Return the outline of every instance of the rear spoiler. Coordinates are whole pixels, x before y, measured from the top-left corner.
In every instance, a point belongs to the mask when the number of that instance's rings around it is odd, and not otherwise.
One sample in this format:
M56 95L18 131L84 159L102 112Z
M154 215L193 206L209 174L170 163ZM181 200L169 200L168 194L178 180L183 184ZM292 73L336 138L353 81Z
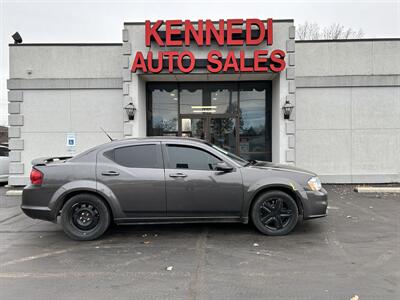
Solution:
M67 160L73 157L74 156L58 156L54 157L44 157L35 159L31 162L33 166L36 166L45 165L49 163L66 161Z

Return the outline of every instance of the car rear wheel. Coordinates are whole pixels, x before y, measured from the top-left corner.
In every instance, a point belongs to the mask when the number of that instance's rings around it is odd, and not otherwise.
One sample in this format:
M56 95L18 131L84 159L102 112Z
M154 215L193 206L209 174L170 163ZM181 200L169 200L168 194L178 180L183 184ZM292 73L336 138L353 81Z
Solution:
M81 241L88 240L94 240L101 236L107 229L110 223L110 214L106 205L99 197L89 194L79 194L72 197L67 201L62 209L61 216L61 222L64 232L72 239Z
M257 229L264 234L276 236L288 234L297 225L299 214L297 205L294 199L289 195L281 191L268 191L257 197L252 207L251 214L253 222Z

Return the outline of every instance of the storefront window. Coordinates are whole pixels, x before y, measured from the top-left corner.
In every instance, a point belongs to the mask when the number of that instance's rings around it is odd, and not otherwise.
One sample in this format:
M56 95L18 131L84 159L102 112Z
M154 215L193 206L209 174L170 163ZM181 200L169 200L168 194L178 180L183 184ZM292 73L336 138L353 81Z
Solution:
M164 88L160 86L159 88L150 89L151 97L150 110L151 108L151 135L161 136L166 135L178 135L178 90L173 87L166 87Z
M182 84L179 91L180 95L180 114L192 114L201 113L211 105L204 105L203 94L203 89L198 85L186 84Z
M159 83L155 82L147 84L147 101L148 135L153 136L170 135L194 137L206 140L222 148L237 154L247 159L264 160L271 160L271 102L272 94L270 81L256 81L254 82L229 82Z
M271 160L270 149L271 142L269 131L267 135L267 128L270 129L270 124L266 124L266 114L270 119L270 102L267 109L266 85L264 84L250 83L240 84L240 109L241 113L240 120L240 144L239 144L241 156L246 159L267 160Z
M196 83L182 83L180 86L180 114L212 114L237 113L237 104L238 100L237 85L228 83L214 83L210 84Z
M233 153L237 153L236 148L236 132L237 134L236 125L236 118L210 118L210 142L215 145L216 145L225 150Z
M215 106L215 113L221 114L228 113L237 113L238 94L237 90L237 86L234 84L217 84L214 86L209 86L209 90L211 101L211 105Z

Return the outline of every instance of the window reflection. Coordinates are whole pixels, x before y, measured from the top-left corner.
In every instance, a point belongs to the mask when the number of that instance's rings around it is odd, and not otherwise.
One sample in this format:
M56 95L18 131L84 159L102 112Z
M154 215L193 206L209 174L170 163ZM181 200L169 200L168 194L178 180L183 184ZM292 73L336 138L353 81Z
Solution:
M182 118L182 124L181 122L182 130L182 136L189 137L193 137L201 139L205 139L204 127L205 120L203 119L198 119Z
M215 91L211 90L210 92L210 96L212 105L216 106L215 113L223 114L224 113L233 113L237 112L237 104L238 94L236 89L232 86L228 88L217 88Z
M159 88L161 89L155 89L151 92L152 106L152 135L177 135L178 131L178 89L170 89L170 90Z
M239 144L241 156L247 159L266 160L270 160L268 153L266 151L266 121L265 117L266 113L266 91L265 86L259 86L243 84L240 90L240 108L241 112L240 121L240 144Z
M201 108L203 105L202 89L193 85L185 85L187 86L182 86L180 90L180 110L181 114L189 114L196 113L197 109L201 112Z
M236 123L234 118L210 118L210 142L215 145L216 145L225 150L236 154Z

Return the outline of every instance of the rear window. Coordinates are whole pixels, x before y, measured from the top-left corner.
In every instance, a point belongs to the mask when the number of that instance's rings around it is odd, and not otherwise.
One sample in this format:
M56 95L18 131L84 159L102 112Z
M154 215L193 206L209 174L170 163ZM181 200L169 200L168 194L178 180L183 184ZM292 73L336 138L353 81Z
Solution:
M130 168L162 168L162 161L161 154L159 146L153 144L151 145L139 145L123 147L114 149L113 154L114 158L112 159L118 164Z

